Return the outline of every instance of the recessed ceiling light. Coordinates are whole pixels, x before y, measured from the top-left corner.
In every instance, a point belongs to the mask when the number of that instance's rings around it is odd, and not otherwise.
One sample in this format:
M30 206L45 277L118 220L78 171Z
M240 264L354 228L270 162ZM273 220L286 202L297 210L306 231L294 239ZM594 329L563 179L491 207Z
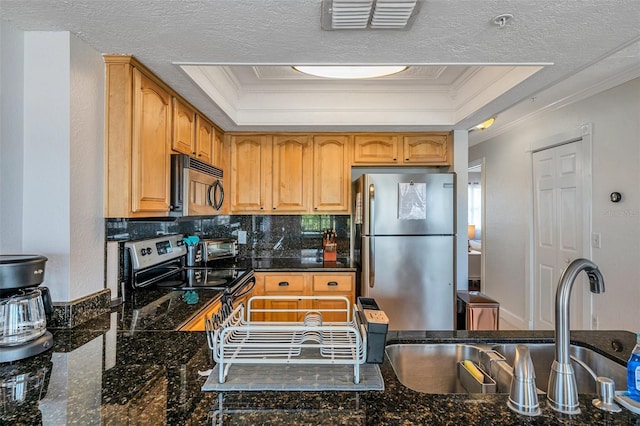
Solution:
M292 68L300 72L318 77L340 79L362 79L386 76L398 73L406 70L409 66L293 66Z

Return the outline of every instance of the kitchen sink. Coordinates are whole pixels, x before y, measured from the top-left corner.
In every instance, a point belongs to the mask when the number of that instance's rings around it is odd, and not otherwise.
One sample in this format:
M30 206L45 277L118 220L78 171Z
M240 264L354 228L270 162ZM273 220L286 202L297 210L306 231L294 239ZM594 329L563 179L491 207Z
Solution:
M399 380L403 385L418 392L434 394L455 393L467 393L458 378L458 361L470 360L484 368L488 372L490 367L484 367L489 364L493 366L492 376L497 382L496 391L500 393L509 393L512 367L517 343L505 344L482 343L478 344L466 343L462 344L448 343L424 344L394 344L386 346L386 353ZM580 346L570 345L570 355L583 362L599 376L609 377L615 381L617 390L624 390L626 386L626 367L591 350ZM536 373L536 386L540 392L546 392L550 370L554 359L555 351L554 343L525 344L529 349ZM584 367L572 361L579 393L596 393L595 381ZM487 363L487 353L493 361L503 356L505 360Z
M386 346L386 353L400 382L407 387L419 392L436 394L453 393L467 393L458 379L457 370L457 362L465 360L471 360L477 363L480 358L481 347L469 344L396 344Z

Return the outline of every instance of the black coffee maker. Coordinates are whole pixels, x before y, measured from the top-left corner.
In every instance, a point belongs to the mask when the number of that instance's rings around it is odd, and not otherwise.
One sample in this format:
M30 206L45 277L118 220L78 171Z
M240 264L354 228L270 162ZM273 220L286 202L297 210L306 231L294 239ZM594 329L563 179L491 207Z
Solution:
M53 312L50 294L48 288L39 286L44 280L46 257L37 255L0 255L0 363L16 361L39 354L53 347L53 336L46 328L47 316Z

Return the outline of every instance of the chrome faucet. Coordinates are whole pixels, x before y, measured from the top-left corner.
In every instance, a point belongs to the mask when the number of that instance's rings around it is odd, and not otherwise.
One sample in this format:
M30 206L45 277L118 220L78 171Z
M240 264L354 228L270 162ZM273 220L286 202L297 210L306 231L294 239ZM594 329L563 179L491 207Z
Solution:
M568 265L561 275L557 289L556 296L555 323L555 359L552 365L548 385L548 392L547 396L550 408L565 414L576 414L580 413L576 380L570 361L569 344L570 327L569 322L569 306L571 291L575 281L581 271L585 271L588 276L592 293L601 293L605 291L603 277L597 266L588 259L576 259Z

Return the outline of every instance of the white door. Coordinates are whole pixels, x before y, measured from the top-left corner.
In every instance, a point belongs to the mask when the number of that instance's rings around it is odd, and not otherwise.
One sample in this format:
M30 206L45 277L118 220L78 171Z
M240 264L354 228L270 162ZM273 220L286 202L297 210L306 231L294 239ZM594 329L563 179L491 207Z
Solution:
M580 142L574 142L533 153L534 193L534 241L535 245L534 264L533 329L553 329L555 322L555 297L557 285L562 271L573 260L582 256L582 173L580 153ZM583 328L582 320L583 310L583 292L584 286L579 279L574 285L571 297L570 314L571 328L576 329Z

